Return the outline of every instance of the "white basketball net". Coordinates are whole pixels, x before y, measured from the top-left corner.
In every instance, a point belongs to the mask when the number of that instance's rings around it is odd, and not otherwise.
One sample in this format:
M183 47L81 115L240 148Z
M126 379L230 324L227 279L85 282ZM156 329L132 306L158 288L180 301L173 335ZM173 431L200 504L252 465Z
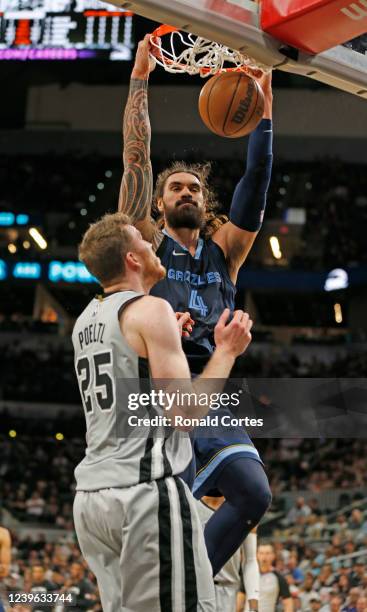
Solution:
M246 69L257 70L267 73L271 71L270 67L255 61L254 59L245 54L227 47L218 43L207 40L189 33L184 35L182 32L177 30L169 33L164 37L170 40L164 49L160 37L151 37L151 43L155 50L153 54L156 61L161 66L168 72L175 73L187 73L191 75L200 74L201 77L207 77L222 72L230 70L246 71ZM175 43L186 48L179 53L176 52ZM233 65L230 67L226 66L226 62Z

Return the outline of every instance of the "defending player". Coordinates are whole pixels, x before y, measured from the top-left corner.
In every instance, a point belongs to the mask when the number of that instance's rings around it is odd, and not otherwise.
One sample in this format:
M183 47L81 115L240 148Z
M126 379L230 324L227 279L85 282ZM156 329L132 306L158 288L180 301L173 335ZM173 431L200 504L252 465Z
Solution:
M124 172L120 191L119 210L129 214L134 224L153 245L167 269L167 277L155 286L152 293L168 300L175 311L189 311L195 323L190 341L184 342L184 349L189 361L191 372L199 372L210 356L214 346L213 329L223 308L234 310L235 284L238 272L252 246L262 222L271 170L272 150L272 94L270 77L265 77L262 82L265 98L265 117L249 139L247 171L235 189L228 223L216 216L212 209L212 196L207 181L208 168L199 165L189 166L178 161L158 177L155 192L155 201L160 217L160 224L151 219L153 182L150 154L150 128L147 91L149 74L154 66L149 57L149 34L139 45L131 78L130 91L124 117ZM213 489L218 489L227 500L206 524L205 537L214 576L236 550L251 530L257 525L270 503L271 495L268 482L258 453L245 431L239 428L229 440L224 434L214 438L200 438L200 431L195 440L195 453L198 464L198 473L193 490L196 497L200 498Z
M192 451L188 434L169 428L153 427L143 422L139 428L129 428L129 416L146 418L148 414L162 416L163 410L152 406L129 412L131 393L142 388L148 394L147 381L141 378L143 360L148 366L153 379L187 381L184 391L193 392L188 364L181 346L180 334L173 309L165 300L147 295L153 285L165 276L165 270L152 248L124 214L107 215L88 229L79 248L79 257L102 285L105 294L92 300L77 320L72 335L75 354L75 366L86 418L88 444L85 457L75 470L77 489L74 505L75 526L82 553L96 576L104 611L165 612L215 611L215 603L211 569L194 500L188 488L178 476L191 460ZM230 324L225 325L230 312L226 309L215 328L216 349L197 384L204 378L214 379L227 377L237 355L245 350L251 339L251 322L247 314L237 310ZM174 407L170 414L183 415L189 418L205 416L209 406Z

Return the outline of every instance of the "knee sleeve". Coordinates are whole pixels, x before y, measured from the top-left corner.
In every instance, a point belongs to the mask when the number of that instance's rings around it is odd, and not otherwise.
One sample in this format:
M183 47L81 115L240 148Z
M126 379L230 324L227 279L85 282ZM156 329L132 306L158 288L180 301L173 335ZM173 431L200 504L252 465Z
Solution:
M228 502L239 510L253 526L256 526L270 505L272 496L267 478L261 463L253 459L245 457L240 457L228 465L223 471L219 480L218 487Z

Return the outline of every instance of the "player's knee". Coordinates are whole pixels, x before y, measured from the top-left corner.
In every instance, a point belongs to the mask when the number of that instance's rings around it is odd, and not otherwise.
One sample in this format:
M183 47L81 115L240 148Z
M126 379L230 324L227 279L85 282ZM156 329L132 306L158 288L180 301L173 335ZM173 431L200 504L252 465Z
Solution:
M220 489L226 499L231 505L236 507L238 512L242 515L254 525L258 523L270 505L272 497L268 480L262 467L258 462L251 459L241 457L237 461L230 464L221 474Z
M255 526L258 523L269 507L271 503L272 497L269 485L267 481L263 482L254 482L250 489L247 487L246 493L242 496L238 490L237 502L236 506L240 506L241 511L247 516L251 513L252 522Z
M260 519L270 506L272 500L272 496L269 484L267 482L261 484L261 486L257 488L256 493L256 499L257 497L256 505L260 514L261 511Z
M268 482L259 482L253 488L251 496L251 512L254 525L257 524L270 506L272 499L270 488Z

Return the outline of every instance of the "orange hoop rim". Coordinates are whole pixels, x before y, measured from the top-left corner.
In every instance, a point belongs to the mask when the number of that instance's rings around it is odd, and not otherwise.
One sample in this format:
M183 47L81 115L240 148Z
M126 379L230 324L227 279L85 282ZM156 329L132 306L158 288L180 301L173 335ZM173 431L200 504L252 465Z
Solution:
M151 34L151 37L162 37L162 36L175 31L179 31L179 28L165 24L162 24L154 30Z
M245 73L249 76L256 78L260 78L263 74L263 72L260 68L253 69L245 64L241 66L227 67L222 67L212 74L214 75L230 72L241 72ZM166 24L162 24L152 32L150 38L161 38L161 37L174 32L180 32L181 30L177 27ZM185 69L186 65L180 62L176 62L164 55L164 62L168 65L175 65L181 68L186 72ZM164 54L164 49L161 49L161 53L158 49L153 48L151 51L151 55L156 58L159 58L160 53ZM208 67L201 67L198 72L205 75L206 74L211 73L211 69Z

